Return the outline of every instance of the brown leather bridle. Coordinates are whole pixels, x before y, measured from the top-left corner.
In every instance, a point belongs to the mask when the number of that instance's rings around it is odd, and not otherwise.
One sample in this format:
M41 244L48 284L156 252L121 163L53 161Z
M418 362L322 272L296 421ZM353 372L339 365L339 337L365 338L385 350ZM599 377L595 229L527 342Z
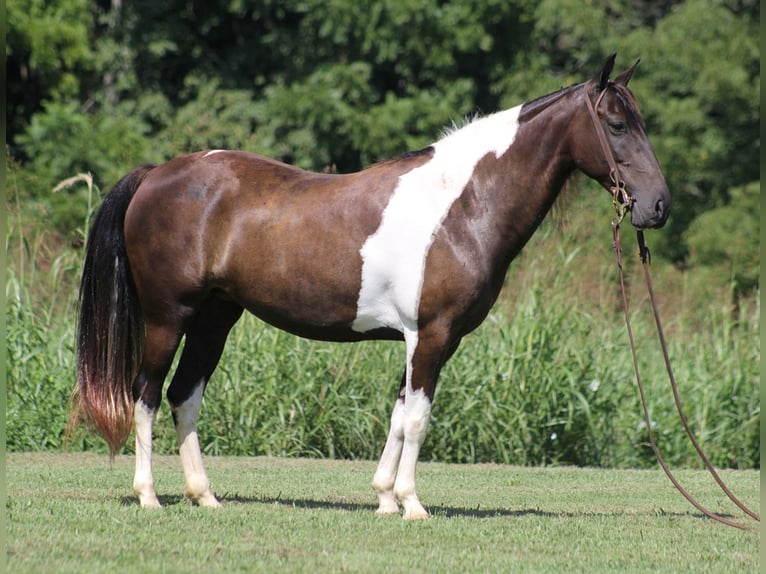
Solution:
M619 273L622 301L636 379L642 404L649 442L641 445L651 447L659 464L673 485L694 507L710 518L729 526L746 530L756 530L751 526L734 521L713 512L702 505L683 488L667 466L654 439L647 403L638 365L636 347L631 324L622 260L622 250L620 242L619 226L635 200L626 190L616 162L597 112L600 103L608 89L608 86L600 92L594 107L587 93L585 97L587 107L603 152L610 169L611 190L618 219L612 222L614 249ZM726 496L738 507L756 521L760 522L760 516L750 509L736 497L724 483L701 448L689 426L681 404L677 386L670 362L666 342L657 307L649 270L649 251L645 244L643 230L637 229L639 253L652 306L659 339L677 410L686 433L704 464Z
M609 175L611 183L610 190L613 197L613 203L618 216L617 224L621 223L627 213L631 209L635 199L628 193L623 179L621 178L618 165L608 141L606 134L599 119L597 111L604 96L608 90L608 86L600 92L595 104L592 103L588 94L585 95L586 105L592 120L597 137L610 170Z

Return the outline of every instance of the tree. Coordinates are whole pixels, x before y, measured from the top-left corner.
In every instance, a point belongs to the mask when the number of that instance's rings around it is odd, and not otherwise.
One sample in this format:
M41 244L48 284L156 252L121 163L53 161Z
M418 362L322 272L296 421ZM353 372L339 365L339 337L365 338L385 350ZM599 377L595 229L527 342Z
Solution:
M616 50L624 67L643 59L631 86L640 101L649 134L669 182L675 206L667 228L655 240L655 252L681 264L703 265L698 235L725 223L713 216L687 233L697 219L710 210L739 205L744 196L735 190L758 186L760 94L759 4L751 0L594 0L588 3L575 0L380 0L177 0L161 3L152 1L16 0L9 5L7 126L11 153L30 174L30 196L42 196L59 181L81 171L91 171L103 190L138 162L157 162L197 149L230 147L256 151L311 169L347 172L434 141L449 122L511 106L585 79L598 71L607 54ZM756 217L750 209L742 217Z
M657 153L670 185L674 206L661 249L664 254L674 260L682 260L688 253L683 233L703 212L741 201L744 196L731 191L759 181L760 149L760 58L758 22L742 16L721 3L707 0L687 0L659 23L655 29L639 29L625 38L625 46L642 46L643 57L649 62L635 88L640 101L645 103L643 109ZM757 210L748 212L750 217L757 217Z
M43 0L15 0L7 4L6 72L7 90L6 124L8 140L12 142L17 134L23 130L34 114L40 111L45 100L77 100L81 94L82 80L92 70L90 65L93 55L89 41L89 34L92 24L88 0L60 0L54 3Z
M732 200L729 204L705 212L694 219L689 227L684 233L684 240L690 251L689 264L707 268L730 281L735 298L748 293L758 285L760 269L760 222L759 218L760 204L760 186L758 182L728 190Z

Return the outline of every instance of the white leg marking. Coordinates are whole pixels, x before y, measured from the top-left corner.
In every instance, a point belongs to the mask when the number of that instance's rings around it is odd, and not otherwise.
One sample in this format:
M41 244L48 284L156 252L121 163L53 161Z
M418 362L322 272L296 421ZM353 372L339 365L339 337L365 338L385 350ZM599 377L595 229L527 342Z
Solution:
M161 506L154 489L152 466L152 430L156 415L156 411L151 411L140 399L135 405L135 413L134 417L136 442L136 462L133 487L142 507L147 508L157 508Z
M379 501L378 513L385 514L398 511L397 503L401 504L404 510L403 519L421 519L430 517L417 497L415 485L415 473L420 448L426 436L431 408L431 403L422 390L412 391L412 360L418 341L418 334L416 330L405 330L405 341L407 352L407 364L405 378L405 400L398 399L392 415L390 433L372 485L378 493Z
M377 514L396 514L400 510L394 495L394 486L402 450L404 438L404 399L397 398L391 417L389 434L373 479L372 485L377 494L379 502Z
M209 482L205 472L197 431L197 421L204 391L204 382L200 382L190 397L183 403L173 408L176 431L184 474L185 482L184 494L199 505L209 507L220 507L221 505L209 489Z
M427 433L431 409L431 403L421 390L413 392L408 387L405 399L404 408L404 439L399 466L394 487L394 495L404 508L404 519L421 519L430 517L428 513L421 504L417 496L415 486L415 472L420 448L424 441Z

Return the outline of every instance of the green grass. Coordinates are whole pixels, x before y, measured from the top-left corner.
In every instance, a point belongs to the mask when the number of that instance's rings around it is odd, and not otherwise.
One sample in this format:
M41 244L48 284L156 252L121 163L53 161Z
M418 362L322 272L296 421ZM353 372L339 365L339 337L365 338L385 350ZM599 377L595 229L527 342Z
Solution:
M133 458L119 455L111 466L106 456L90 454L9 454L6 462L8 571L16 573L75 572L461 572L759 572L759 541L757 533L735 530L702 517L674 490L661 471L552 468L424 463L419 466L419 493L433 517L427 522L406 522L395 516L375 516L374 496L369 485L375 463L263 457L207 457L207 465L213 488L224 504L220 510L201 509L181 498L182 478L178 457L156 457L156 488L165 508L156 512L139 509L131 491ZM679 471L682 483L714 510L741 518L704 471ZM737 494L755 508L759 507L759 471L723 471L723 477Z

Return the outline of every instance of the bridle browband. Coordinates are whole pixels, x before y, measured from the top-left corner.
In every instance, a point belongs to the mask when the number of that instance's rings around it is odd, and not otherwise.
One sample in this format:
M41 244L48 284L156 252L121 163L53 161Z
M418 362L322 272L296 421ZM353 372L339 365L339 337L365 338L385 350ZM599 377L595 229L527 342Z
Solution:
M637 358L636 347L631 325L622 259L622 249L620 243L619 226L635 200L625 189L625 184L620 175L619 169L596 111L608 89L608 85L600 93L594 106L586 92L585 96L586 104L604 155L610 169L611 190L618 219L612 222L614 249L618 268L623 308L636 378L648 434L649 442L641 445L651 447L660 466L676 489L696 508L708 517L729 526L745 530L756 530L751 526L735 521L711 511L696 500L685 490L672 473L665 462L655 441ZM760 522L760 516L739 500L724 483L703 451L689 426L681 404L676 382L670 362L666 343L657 307L648 267L650 256L644 240L643 232L640 228L637 232L640 257L649 294L664 360L674 398L676 408L686 433L704 464L726 496L738 507L754 520Z
M606 134L599 119L597 111L604 96L609 88L608 85L600 93L594 106L587 92L585 95L586 106L593 122L594 128L605 158L609 167L609 176L611 183L610 190L613 197L613 203L618 217L617 224L621 223L626 215L630 210L635 200L627 191L624 181L621 177L618 165L615 159L607 138Z

